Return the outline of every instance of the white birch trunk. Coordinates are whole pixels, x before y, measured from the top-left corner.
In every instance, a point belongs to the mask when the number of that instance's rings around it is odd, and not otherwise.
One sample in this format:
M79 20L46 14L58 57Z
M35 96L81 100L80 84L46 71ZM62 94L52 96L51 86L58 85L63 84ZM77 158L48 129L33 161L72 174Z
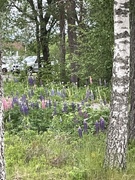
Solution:
M2 56L2 51L1 42L0 43L0 180L5 180L6 178L5 168L4 153L4 129L3 114L4 116L3 109L2 99L3 95L3 88L2 73L2 59L1 54ZM1 41L1 37L0 40Z
M115 168L122 169L126 167L126 153L127 149L128 129L127 125L128 121L128 107L129 85L129 67L130 61L129 63L130 57L130 38L129 33L130 35L129 24L129 0L114 0L114 57L113 62L112 83L112 93L111 106L110 119L107 136L107 142L105 158L105 166L111 168Z

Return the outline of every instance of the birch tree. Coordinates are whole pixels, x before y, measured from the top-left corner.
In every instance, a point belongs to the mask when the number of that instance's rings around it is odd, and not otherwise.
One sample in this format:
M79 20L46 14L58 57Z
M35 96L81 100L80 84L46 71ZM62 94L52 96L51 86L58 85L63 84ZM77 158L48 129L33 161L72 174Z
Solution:
M5 180L5 169L4 154L4 135L3 120L3 107L2 103L3 91L2 74L2 63L1 56L2 52L1 43L0 44L0 180Z
M130 35L131 33L131 37L130 46L131 44L130 51L131 53L130 58L131 62L130 63L131 70L130 77L130 95L131 103L130 101L131 107L130 105L129 121L129 140L135 140L135 2L134 0L130 0L130 6L131 4L130 13L130 24L131 30Z
M111 104L110 119L107 136L107 142L105 158L105 166L111 168L115 168L122 169L126 167L126 153L127 149L128 129L127 125L128 123L128 107L129 85L129 70L130 48L130 37L129 32L130 34L129 25L129 0L114 0L114 56L113 60L112 79L112 91Z

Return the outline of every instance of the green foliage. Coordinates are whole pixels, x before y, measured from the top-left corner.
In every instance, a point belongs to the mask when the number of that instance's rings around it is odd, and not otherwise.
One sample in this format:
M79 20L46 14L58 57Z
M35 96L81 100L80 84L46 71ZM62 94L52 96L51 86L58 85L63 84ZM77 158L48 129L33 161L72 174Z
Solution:
M112 63L113 55L113 0L112 0L108 2L108 0L87 0L87 14L85 17L86 23L87 21L86 26L80 27L78 27L80 34L78 41L80 47L79 50L79 55L80 57L78 62L79 64L79 76L83 79L85 79L91 76L96 80L100 78L105 79L110 82L111 76Z
M105 140L106 136L103 134L95 135L93 136L92 134L86 135L82 138L77 138L66 133L53 133L49 131L41 135L36 134L34 131L24 131L18 135L11 135L6 132L5 137L5 150L6 164L7 180L15 179L32 180L30 179L42 180L44 179L49 180L51 179L56 180L60 179L65 180L82 180L86 179L93 180L117 180L121 179L126 180L131 180L135 179L134 170L135 165L134 150L134 146L131 145L128 154L128 163L127 170L123 172L107 170L103 168L104 155L105 149Z

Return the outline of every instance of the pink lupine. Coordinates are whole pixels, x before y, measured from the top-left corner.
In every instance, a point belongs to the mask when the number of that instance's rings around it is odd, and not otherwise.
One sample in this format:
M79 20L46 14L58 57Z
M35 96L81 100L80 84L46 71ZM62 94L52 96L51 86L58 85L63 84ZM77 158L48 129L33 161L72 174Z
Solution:
M93 83L91 75L89 78L90 84L94 84Z
M42 99L41 104L42 109L45 109L46 107L46 103L44 99L43 101Z
M4 98L2 100L4 110L8 110L12 108L12 98L6 98L8 99Z

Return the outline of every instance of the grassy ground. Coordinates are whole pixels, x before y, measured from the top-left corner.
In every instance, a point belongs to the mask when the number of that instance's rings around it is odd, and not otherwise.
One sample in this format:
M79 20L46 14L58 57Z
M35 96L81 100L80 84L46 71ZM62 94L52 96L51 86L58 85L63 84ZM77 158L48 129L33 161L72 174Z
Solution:
M38 135L33 132L29 131L23 133L19 135L10 135L6 132L5 139L5 150L6 164L7 180L135 180L135 174L134 172L135 168L135 148L133 146L129 145L128 157L127 170L123 172L111 171L107 171L103 168L103 164L105 148L105 135L101 133L102 134L96 135L91 135L91 134L83 136L83 138L73 137L71 135L63 133L57 133L47 132L41 135Z

